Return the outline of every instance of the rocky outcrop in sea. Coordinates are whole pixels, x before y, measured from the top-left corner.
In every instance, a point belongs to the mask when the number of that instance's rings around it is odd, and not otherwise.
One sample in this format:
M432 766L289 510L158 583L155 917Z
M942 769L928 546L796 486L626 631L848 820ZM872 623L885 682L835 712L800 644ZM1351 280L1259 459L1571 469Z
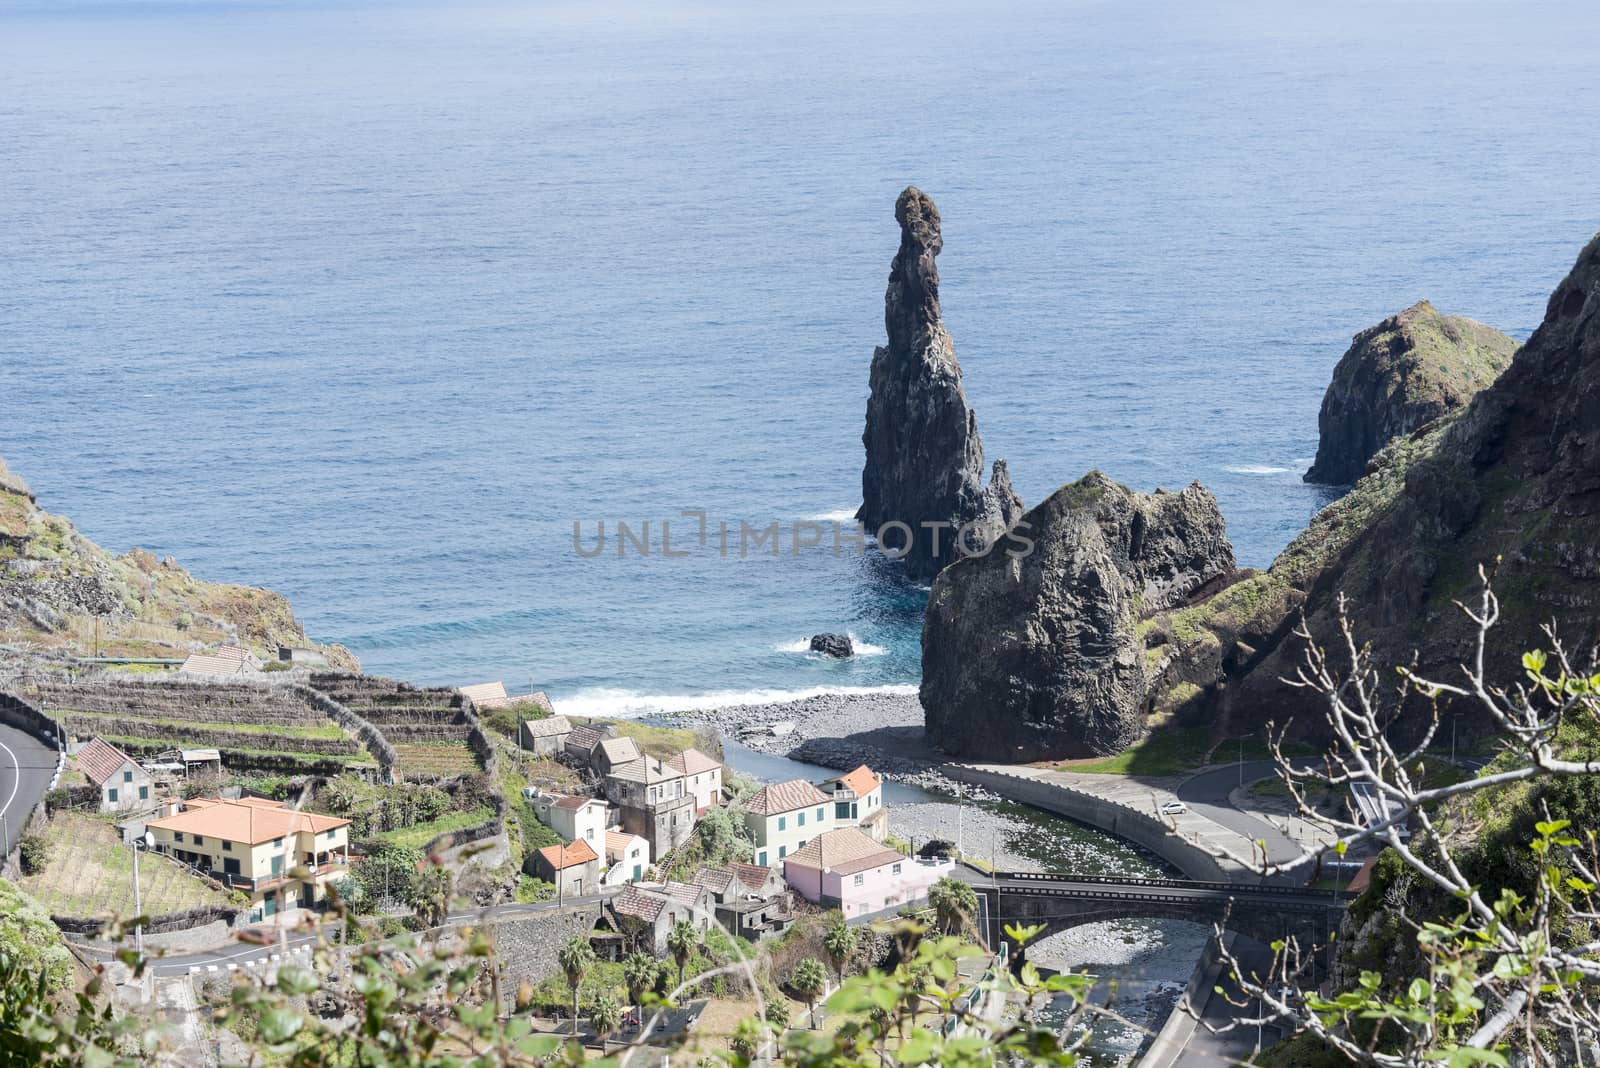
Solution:
M1494 381L1509 364L1518 347L1516 340L1475 320L1441 314L1425 300L1357 334L1335 369L1319 414L1320 441L1315 461L1304 477L1308 483L1349 484L1362 477L1371 459L1387 444L1463 407L1471 398Z
M1197 483L1178 493L1137 494L1096 471L1063 488L1026 514L1017 529L1035 542L1030 553L1000 552L955 563L936 578L924 619L921 696L929 739L943 750L961 757L1015 762L1114 754L1143 735L1149 682L1141 625L1152 613L1176 607L1235 572L1234 555L1216 499Z
M968 546L993 544L1022 515L1022 502L1011 487L1004 461L996 461L987 487L983 480L984 454L974 413L968 407L953 344L941 319L936 258L942 248L941 217L930 196L911 186L898 197L895 212L901 231L901 243L892 264L884 303L888 343L874 350L864 442L863 502L856 516L887 550L905 551L905 566L912 575L930 577L958 556L957 535L965 529ZM925 523L946 524L942 529L926 529Z

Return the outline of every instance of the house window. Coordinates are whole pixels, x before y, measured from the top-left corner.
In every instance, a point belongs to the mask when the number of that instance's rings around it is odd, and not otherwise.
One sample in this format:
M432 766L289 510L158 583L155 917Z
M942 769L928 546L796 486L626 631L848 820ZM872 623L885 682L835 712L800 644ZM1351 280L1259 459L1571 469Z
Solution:
M274 839L273 844L274 847L281 847L283 844L283 837L278 838Z
M846 802L837 802L835 806L836 812L835 811L836 818L841 819L848 818L850 805Z
M194 844L198 846L204 844L204 837L198 834L194 836Z
M107 799L109 803L117 803L118 799L118 791L114 787L107 790Z
M818 807L816 814L818 821L823 821L825 818L825 807Z
M225 840L221 844L223 850L231 852L233 848L233 842Z
M806 820L806 813L802 810L798 815L797 826L801 827L805 826Z
M142 784L139 788L139 800L148 800L149 796L149 787Z
M786 855L786 846L780 844L779 848L778 857L781 861Z
M132 771L123 771L123 783L131 783L133 780L133 775Z
M892 867L892 875L899 876L902 872L902 863L895 863Z
M174 842L181 842L185 841L183 832L174 832L173 836Z
M767 854L765 850L759 852L758 857L758 864L764 868L767 864Z
M779 816L777 826L779 831L782 831L786 829L786 816Z
M864 874L856 874L853 878L853 887L862 887L864 884Z

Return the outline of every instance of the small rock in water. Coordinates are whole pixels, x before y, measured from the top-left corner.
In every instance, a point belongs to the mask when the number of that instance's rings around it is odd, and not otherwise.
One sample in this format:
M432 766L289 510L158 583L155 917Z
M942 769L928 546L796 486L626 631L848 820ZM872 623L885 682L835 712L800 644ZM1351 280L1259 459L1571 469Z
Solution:
M853 644L849 636L832 633L823 633L812 636L810 640L810 650L838 659L850 658L854 654Z

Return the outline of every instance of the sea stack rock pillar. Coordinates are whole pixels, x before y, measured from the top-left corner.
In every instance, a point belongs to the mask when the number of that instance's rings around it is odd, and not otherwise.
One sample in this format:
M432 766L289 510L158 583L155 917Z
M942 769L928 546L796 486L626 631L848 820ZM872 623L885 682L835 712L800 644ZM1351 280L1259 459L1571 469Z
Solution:
M895 213L902 236L892 264L884 303L888 343L875 349L871 367L871 386L864 437L863 503L856 516L872 535L880 532L883 549L904 555L905 568L916 577L931 577L960 555L959 536L970 550L996 542L1022 516L1023 504L1011 487L1004 461L996 461L988 487L983 482L984 453L976 422L964 395L961 370L940 312L936 258L942 248L941 216L930 196L910 186L897 199Z

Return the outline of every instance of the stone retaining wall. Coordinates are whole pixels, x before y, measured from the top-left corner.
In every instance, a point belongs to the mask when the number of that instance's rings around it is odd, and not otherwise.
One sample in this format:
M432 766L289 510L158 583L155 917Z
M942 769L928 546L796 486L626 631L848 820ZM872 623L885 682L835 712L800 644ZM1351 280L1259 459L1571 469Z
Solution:
M1259 877L1234 861L1216 857L1199 845L1178 836L1160 819L1115 802L1065 786L1020 775L963 765L948 765L943 769L950 778L990 789L1003 797L1062 815L1115 835L1144 848L1178 869L1185 877L1197 880L1251 882L1259 881Z
M512 1006L520 979L526 979L535 984L559 971L558 952L569 937L575 934L586 936L593 930L602 913L598 903L541 912L524 917L494 922L488 929L496 945L496 957L509 981L501 981L501 996L506 1009Z
M361 741L377 762L384 782L392 782L398 758L392 745L378 728L365 718L332 697L308 685L295 684L291 687L300 697L313 707L317 708Z

